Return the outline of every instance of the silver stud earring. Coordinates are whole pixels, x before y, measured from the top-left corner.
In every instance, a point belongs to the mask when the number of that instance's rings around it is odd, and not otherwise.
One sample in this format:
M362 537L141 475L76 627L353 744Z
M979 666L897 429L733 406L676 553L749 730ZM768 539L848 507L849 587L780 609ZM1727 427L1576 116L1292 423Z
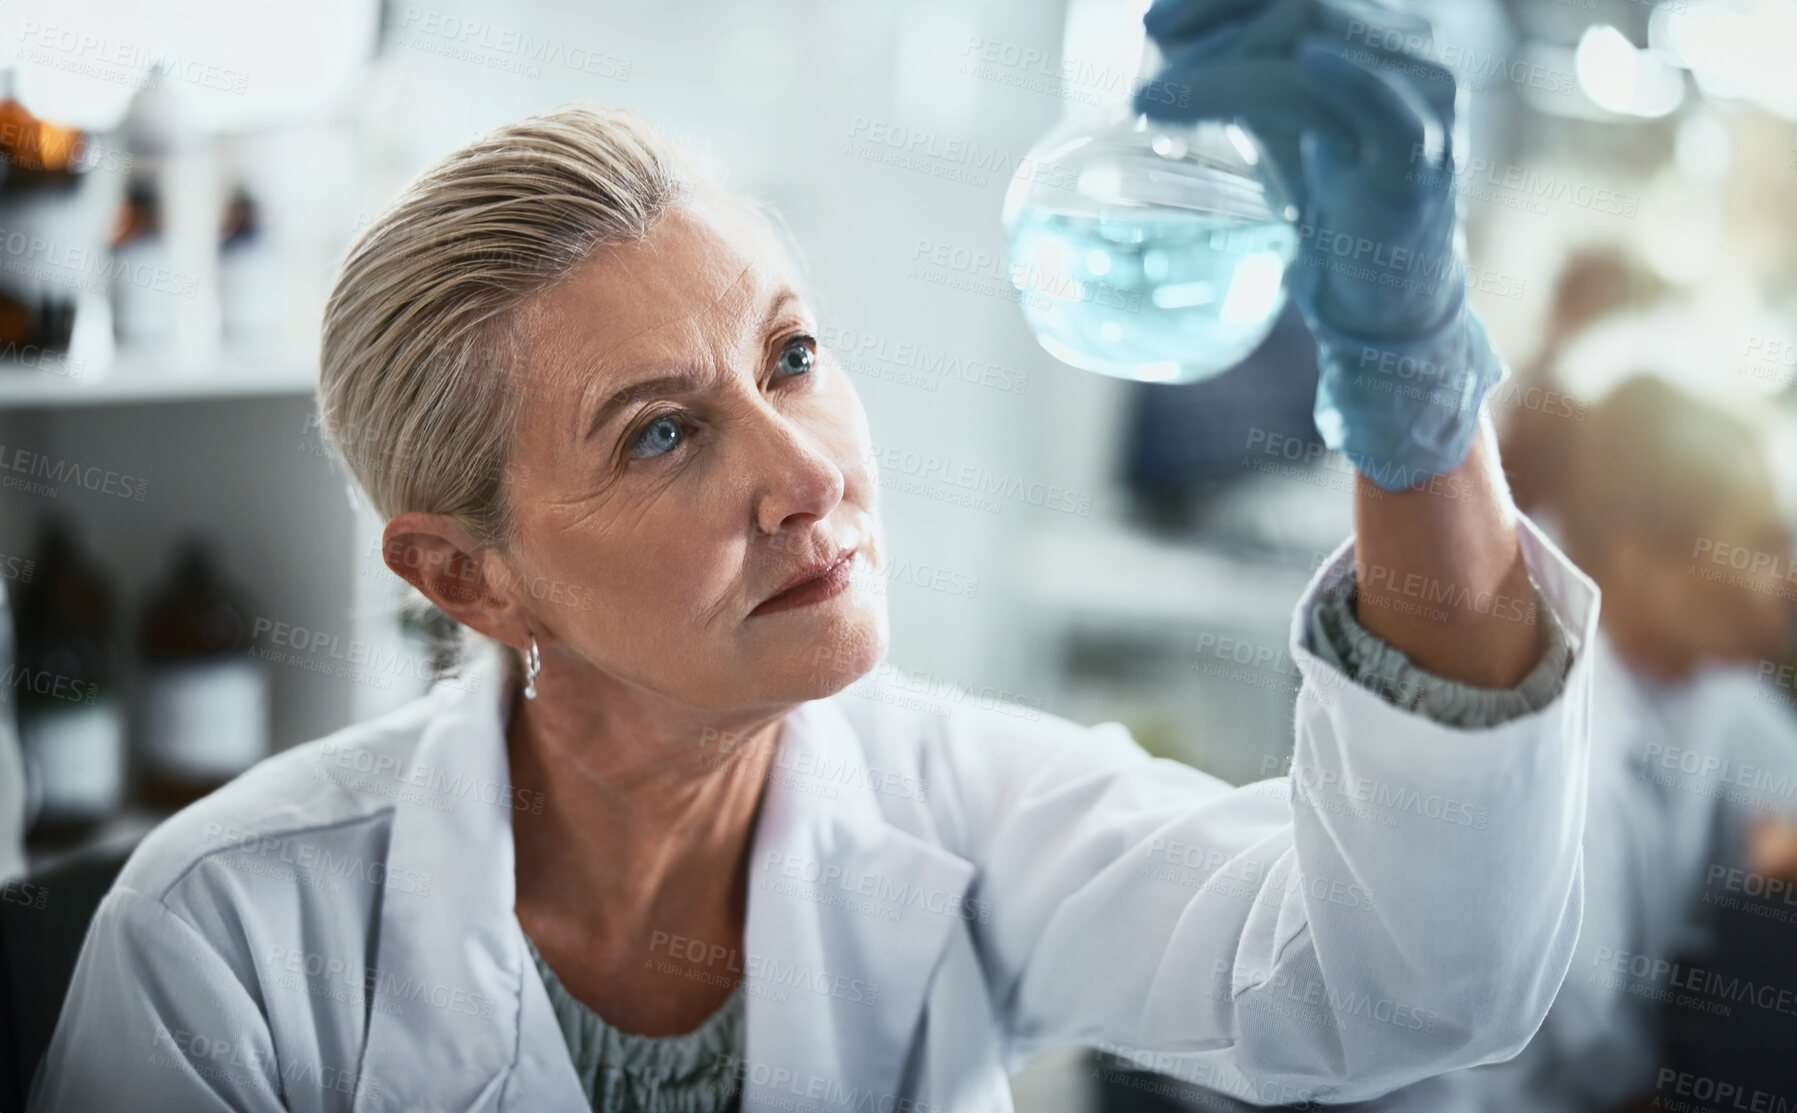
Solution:
M525 656L526 671L525 676L524 696L529 699L535 699L537 695L535 682L541 670L541 657L536 638L533 634L530 647Z

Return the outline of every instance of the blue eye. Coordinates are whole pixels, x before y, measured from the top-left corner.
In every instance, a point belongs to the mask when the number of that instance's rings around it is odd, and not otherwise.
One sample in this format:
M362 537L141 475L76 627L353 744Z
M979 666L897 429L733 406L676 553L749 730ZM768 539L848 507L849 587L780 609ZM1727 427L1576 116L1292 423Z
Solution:
M680 424L671 416L665 415L654 420L644 427L634 443L631 452L632 458L647 458L661 455L678 446L682 442L683 434Z
M815 367L815 353L811 345L815 343L809 336L798 336L788 342L776 365L782 377L791 377L807 373Z

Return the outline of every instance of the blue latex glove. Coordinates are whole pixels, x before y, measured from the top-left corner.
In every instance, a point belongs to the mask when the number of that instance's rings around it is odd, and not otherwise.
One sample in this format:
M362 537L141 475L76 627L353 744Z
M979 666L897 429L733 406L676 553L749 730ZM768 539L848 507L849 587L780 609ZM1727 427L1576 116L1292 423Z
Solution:
M1463 463L1479 426L1482 399L1506 371L1465 295L1465 263L1454 186L1456 84L1452 72L1428 59L1432 41L1426 21L1379 5L1351 0L1156 0L1143 22L1167 63L1158 77L1136 93L1136 108L1157 120L1239 119L1262 140L1301 213L1299 258L1290 276L1292 294L1319 345L1320 380L1314 416L1325 441L1383 489L1402 490Z

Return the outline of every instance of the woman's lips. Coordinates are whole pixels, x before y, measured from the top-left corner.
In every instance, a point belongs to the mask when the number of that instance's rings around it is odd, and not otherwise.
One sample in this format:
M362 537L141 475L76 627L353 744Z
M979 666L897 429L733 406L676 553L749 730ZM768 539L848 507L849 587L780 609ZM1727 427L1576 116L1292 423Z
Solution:
M751 616L763 615L811 605L834 597L850 587L857 553L850 549L843 554L827 569L767 599L751 612Z

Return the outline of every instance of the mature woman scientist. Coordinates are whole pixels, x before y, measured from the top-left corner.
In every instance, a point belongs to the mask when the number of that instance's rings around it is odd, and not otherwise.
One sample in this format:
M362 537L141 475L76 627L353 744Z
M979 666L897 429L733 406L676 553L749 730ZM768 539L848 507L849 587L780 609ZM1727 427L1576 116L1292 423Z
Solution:
M320 395L328 426L386 526L386 561L453 619L490 640L460 680L392 713L274 757L149 835L96 913L32 1110L1009 1110L1007 1070L1050 1044L1086 1044L1146 1057L1171 1074L1262 1102L1366 1099L1427 1075L1513 1056L1537 1029L1564 976L1578 929L1594 587L1511 507L1480 400L1503 370L1465 300L1450 174L1453 145L1453 80L1402 49L1426 48L1427 26L1359 5L1162 0L1146 17L1190 110L1245 116L1291 170L1308 225L1454 264L1397 287L1303 258L1295 292L1321 345L1320 427L1357 466L1356 533L1318 573L1295 613L1291 650L1303 675L1291 777L1240 788L1143 752L1123 729L963 705L945 718L842 692L883 658L887 615L863 582L884 554L865 417L768 228L635 114L571 106L490 132L426 170L352 247L326 311Z

